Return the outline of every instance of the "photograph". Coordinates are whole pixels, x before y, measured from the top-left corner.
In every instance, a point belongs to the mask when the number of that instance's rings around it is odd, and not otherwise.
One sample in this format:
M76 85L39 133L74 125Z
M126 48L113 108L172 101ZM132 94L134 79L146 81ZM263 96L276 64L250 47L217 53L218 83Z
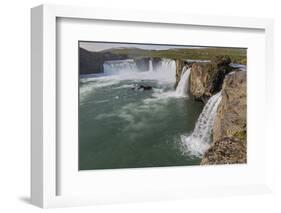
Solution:
M79 170L123 169L136 168L182 166L201 166L219 164L247 164L247 48L241 47L195 46L191 45L134 43L127 43L92 41L78 41L78 73L79 79L78 98L78 162Z

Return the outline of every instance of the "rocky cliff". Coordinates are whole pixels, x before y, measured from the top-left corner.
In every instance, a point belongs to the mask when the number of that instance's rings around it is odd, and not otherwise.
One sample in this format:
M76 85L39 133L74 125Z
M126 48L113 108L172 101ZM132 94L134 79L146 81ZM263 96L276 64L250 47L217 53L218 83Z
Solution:
M201 164L218 164L241 163L246 163L246 148L247 128L246 109L247 111L246 98L246 71L239 71L230 73L226 76L223 82L221 93L222 97L221 102L218 108L213 128L213 142L210 147L204 155Z
M175 85L174 87L176 88L180 80L182 72L182 70L184 66L184 61L179 59L177 59L175 60L176 64L176 80Z
M202 62L194 63L193 64L191 68L190 79L190 91L191 95L193 95L196 100L199 100L205 102L210 97L221 90L223 81L225 76L234 69L229 66L231 62L230 58L227 56L217 56L215 59L210 62L204 63L206 62Z

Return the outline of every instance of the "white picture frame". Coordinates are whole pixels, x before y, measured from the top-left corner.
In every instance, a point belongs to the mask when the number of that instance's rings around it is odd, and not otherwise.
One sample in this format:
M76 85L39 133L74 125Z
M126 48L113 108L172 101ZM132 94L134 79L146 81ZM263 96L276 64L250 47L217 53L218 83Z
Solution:
M31 193L31 200L33 204L43 208L82 205L88 205L100 203L107 203L149 200L173 199L191 197L221 195L246 194L269 192L271 188L271 178L270 161L266 160L264 171L266 178L259 183L252 184L230 185L217 187L201 188L198 183L194 183L195 188L188 190L182 190L172 187L161 190L154 194L148 191L133 196L129 194L121 197L117 195L107 198L106 194L99 199L95 196L87 195L72 196L64 195L57 195L58 175L60 167L57 166L58 153L57 150L57 131L56 127L57 117L57 91L58 83L56 74L57 66L56 50L57 46L56 38L57 34L57 18L74 19L80 19L108 21L115 20L121 22L150 23L170 26L174 25L189 26L196 26L235 29L254 29L264 31L265 37L265 59L265 68L263 72L266 76L266 86L265 90L266 98L266 102L265 107L270 111L272 101L272 97L269 91L272 86L273 70L273 21L269 19L246 18L236 17L226 17L165 13L156 13L145 11L128 11L108 9L67 6L42 5L31 9L31 40L32 44L31 49L32 62L31 79L32 84L31 93L32 100L31 107ZM270 144L269 135L270 123L267 118L263 121L267 130L264 134L266 147L270 150ZM264 159L271 157L268 151Z

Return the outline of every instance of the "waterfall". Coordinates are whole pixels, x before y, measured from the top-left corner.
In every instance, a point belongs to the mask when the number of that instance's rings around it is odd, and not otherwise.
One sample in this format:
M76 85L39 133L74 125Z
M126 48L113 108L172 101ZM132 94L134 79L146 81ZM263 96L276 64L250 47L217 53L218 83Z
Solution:
M176 68L176 64L174 60L163 58L157 65L154 69L154 71L158 72L159 71L168 72L174 74L175 74Z
M180 80L176 89L176 96L179 97L183 97L188 96L189 83L189 79L191 68L189 68L185 66L186 67L183 67Z
M155 64L154 65L152 59L147 61L148 65L148 70L144 71L144 70L139 69L134 59L121 60L117 60L105 61L103 65L104 69L104 75L108 79L112 78L122 80L154 80L160 83L168 83L172 85L175 81L176 71L176 65L175 61L171 59L166 59L164 58Z
M153 67L152 60L151 58L149 61L149 71L153 71Z
M126 59L128 60L119 60L105 61L103 65L104 69L104 72L107 74L118 74L126 72L135 72L137 71L137 67L135 61L131 59Z
M204 107L196 123L195 128L193 132L190 136L181 136L181 139L183 147L183 152L186 153L190 154L194 156L201 157L208 148L209 148L211 140L211 137L214 121L218 106L220 104L221 98L221 91L210 98Z
M159 77L161 79L167 82L167 81L173 83L174 83L176 79L175 80L176 72L176 64L174 60L170 59L162 58L157 64L157 65L153 67L153 73Z

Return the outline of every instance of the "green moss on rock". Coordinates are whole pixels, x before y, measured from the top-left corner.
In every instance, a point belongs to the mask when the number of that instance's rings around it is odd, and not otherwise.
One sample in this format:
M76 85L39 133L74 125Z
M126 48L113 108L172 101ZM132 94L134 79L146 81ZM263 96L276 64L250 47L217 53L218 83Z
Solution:
M233 137L237 138L241 141L246 142L247 140L247 134L246 130L242 130L244 131L239 131L233 134Z

